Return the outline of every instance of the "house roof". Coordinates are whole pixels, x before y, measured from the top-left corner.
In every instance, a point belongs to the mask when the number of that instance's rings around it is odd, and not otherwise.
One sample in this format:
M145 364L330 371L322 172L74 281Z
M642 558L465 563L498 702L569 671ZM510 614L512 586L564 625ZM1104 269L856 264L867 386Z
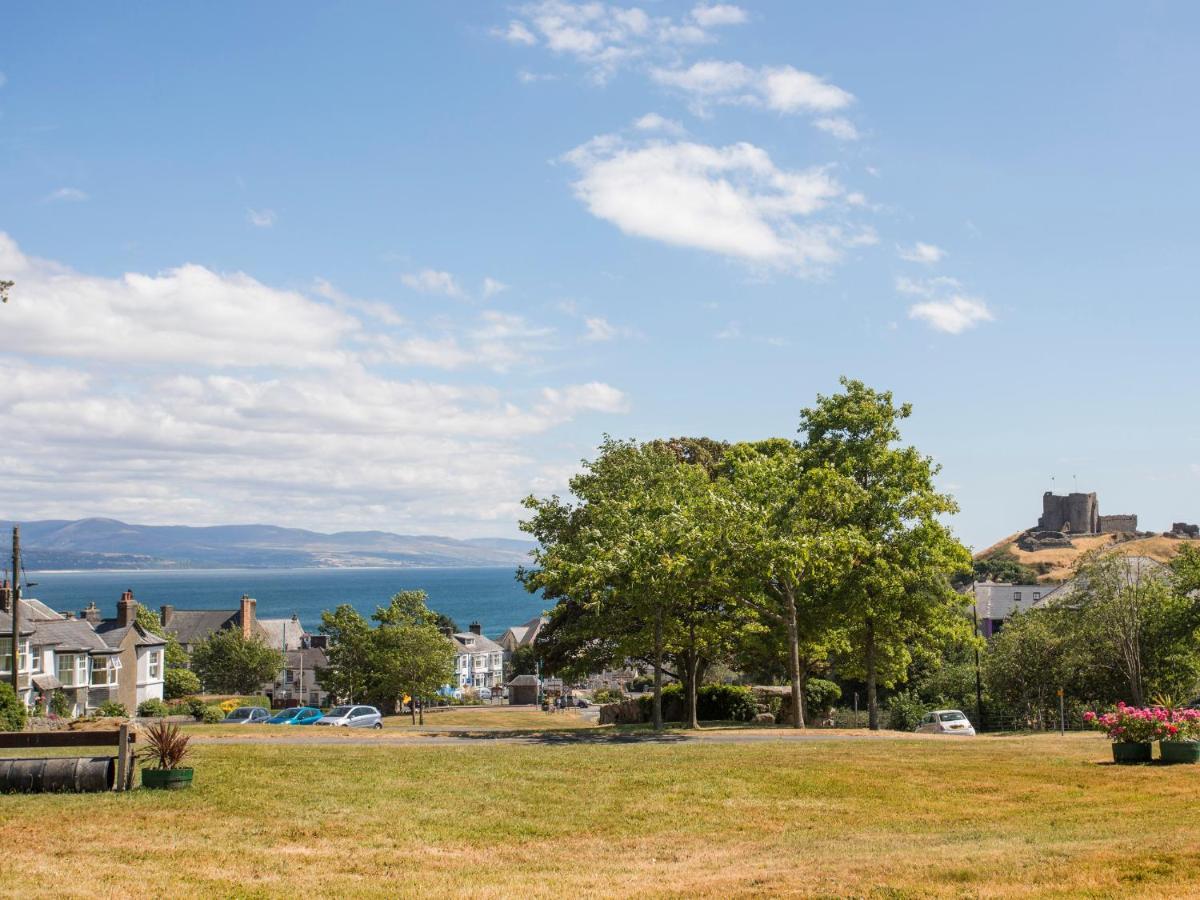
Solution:
M39 645L53 645L58 652L81 652L110 653L114 651L101 637L88 621L80 619L59 619L35 621L34 642Z
M134 646L161 646L167 643L165 639L147 631L136 624L122 627L117 620L105 620L94 628L109 647L120 649L131 629L136 635Z
M328 660L324 650L317 648L303 648L287 651L286 656L287 668L292 669L299 669L302 661L305 670L328 667Z
M171 611L169 624L163 629L174 636L181 644L188 645L199 643L207 638L212 634L225 628L236 626L241 609L211 610L188 610L175 609Z
M1121 558L1125 565L1127 582L1132 585L1142 578L1164 579L1170 571L1168 566L1148 556L1131 555ZM1087 585L1083 579L1076 578L1066 582L1045 594L1036 605L1041 607L1067 601L1078 590Z
M503 641L507 638L515 648L532 644L536 639L541 629L549 620L544 616L538 616L520 625L508 627L499 640Z
M502 652L503 648L489 638L469 632L452 634L456 647L456 653L463 654L493 652ZM468 645L468 641L473 642Z
M294 616L290 618L268 619L258 619L257 622L264 633L264 639L268 646L288 650L298 650L302 645L302 640L305 632L298 618Z
M539 683L537 676L528 674L518 675L508 682L508 687L519 686L537 686Z

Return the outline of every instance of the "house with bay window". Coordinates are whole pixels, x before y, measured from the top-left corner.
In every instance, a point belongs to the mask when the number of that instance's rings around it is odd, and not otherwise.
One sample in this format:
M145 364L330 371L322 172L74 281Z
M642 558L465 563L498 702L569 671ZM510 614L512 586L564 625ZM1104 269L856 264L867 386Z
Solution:
M503 675L504 649L497 643L482 635L479 623L472 623L468 632L458 633L451 635L455 651L455 672L458 687L463 689L499 686L504 683Z
M59 689L66 695L73 715L82 715L109 701L121 702L132 713L144 699L162 699L165 641L136 624L136 602L129 590L119 600L116 619L104 620L94 603L77 616L59 613L36 600L21 600L20 633L16 636L19 694L31 708ZM14 641L11 590L6 582L0 588L0 679L11 679Z

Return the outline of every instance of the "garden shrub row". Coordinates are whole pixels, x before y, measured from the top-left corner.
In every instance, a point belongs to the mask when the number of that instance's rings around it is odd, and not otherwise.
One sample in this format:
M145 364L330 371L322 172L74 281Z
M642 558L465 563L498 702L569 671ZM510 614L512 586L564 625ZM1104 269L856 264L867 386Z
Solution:
M703 721L752 721L757 711L756 703L750 688L736 685L718 684L707 684L700 687L697 692L697 717ZM682 685L676 682L663 687L663 721L684 721L687 709L687 698ZM639 699L644 722L652 719L653 695L642 695Z

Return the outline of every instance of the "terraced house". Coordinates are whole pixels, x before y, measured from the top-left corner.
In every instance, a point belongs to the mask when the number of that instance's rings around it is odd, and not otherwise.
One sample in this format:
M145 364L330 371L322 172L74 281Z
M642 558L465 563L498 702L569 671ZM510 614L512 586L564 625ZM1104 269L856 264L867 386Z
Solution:
M503 684L503 672L504 650L501 645L482 635L480 623L476 622L470 625L468 632L454 634L450 636L454 644L455 654L455 672L459 689L490 687Z
M120 702L131 712L146 699L162 699L165 640L139 626L136 621L137 604L130 590L119 599L116 619L104 620L93 602L76 617L58 612L35 599L21 599L20 634L16 636L19 694L29 707L42 703L60 688L66 695L73 715L85 714L108 701ZM12 674L14 640L12 614L13 592L6 581L0 588L0 678L7 680Z

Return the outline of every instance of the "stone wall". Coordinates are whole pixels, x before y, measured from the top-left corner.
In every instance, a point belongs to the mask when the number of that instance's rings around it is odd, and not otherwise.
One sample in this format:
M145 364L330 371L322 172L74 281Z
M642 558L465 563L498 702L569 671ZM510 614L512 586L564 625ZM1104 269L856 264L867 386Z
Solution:
M1099 529L1100 533L1137 532L1138 519L1136 514L1116 514L1099 516Z

